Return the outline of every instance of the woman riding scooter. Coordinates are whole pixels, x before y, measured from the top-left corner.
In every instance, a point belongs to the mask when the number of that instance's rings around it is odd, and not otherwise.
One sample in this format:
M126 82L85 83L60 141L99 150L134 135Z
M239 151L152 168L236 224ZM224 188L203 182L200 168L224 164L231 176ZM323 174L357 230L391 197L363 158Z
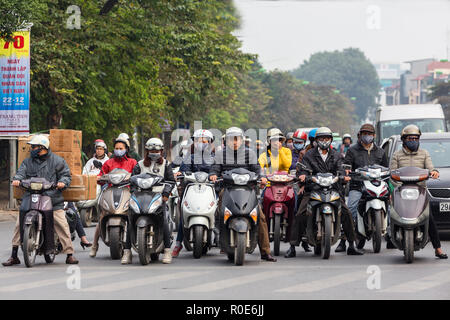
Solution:
M122 137L118 137L114 142L114 157L106 161L103 165L101 171L97 177L98 181L102 175L107 174L113 170L118 168L123 169L131 173L137 162L135 159L130 158L128 154L130 146L129 141ZM100 232L100 222L96 228L93 244L91 248L90 255L91 257L95 257L97 253L99 244ZM98 220L101 221L102 217Z
M163 156L164 146L162 141L157 138L150 138L145 145L145 156L144 160L139 161L137 165L133 168L132 175L137 175L147 173L160 176L165 179L161 182L173 182L173 186L166 185L161 193L165 204L168 200L175 181L171 168L167 160ZM170 221L167 209L164 212L165 215L163 228L164 232L164 255L162 261L165 264L170 264L172 260L172 257L170 249L171 243L171 234L169 225ZM123 264L132 264L131 240L130 231L130 228L127 233L127 237L123 256L121 262ZM129 223L127 227L131 228L131 223Z
M214 148L212 144L214 140L213 134L208 130L198 129L200 130L195 131L192 137L193 143L190 151L183 159L179 172L175 173L175 177L179 176L183 173L188 172L200 172L198 171L209 173L212 165L214 164ZM180 221L176 240L176 244L172 252L172 257L178 257L179 253L183 249L182 243L184 235L183 232L183 217L180 213ZM181 199L184 193L185 184L183 183L179 194Z

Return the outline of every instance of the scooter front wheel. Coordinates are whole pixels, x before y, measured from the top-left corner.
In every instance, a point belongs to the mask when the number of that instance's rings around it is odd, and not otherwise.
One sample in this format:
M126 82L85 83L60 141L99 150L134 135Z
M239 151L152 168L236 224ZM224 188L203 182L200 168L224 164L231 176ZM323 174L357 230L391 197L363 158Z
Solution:
M381 231L382 225L382 212L381 210L378 210L374 211L374 218L375 226L373 235L372 240L372 242L374 253L379 253L381 249L381 242L382 234L381 236L382 230Z
M37 238L37 232L36 227L32 224L30 225L26 225L25 228L23 236L23 243L22 248L24 256L24 260L25 264L28 268L30 268L34 265L37 253L37 248L38 244L36 244Z
M234 258L235 265L241 266L244 264L246 249L246 238L247 234L245 233L241 233L235 232L235 246L236 244Z
M149 264L151 259L150 256L150 252L147 246L148 240L148 227L139 227L137 231L137 237L138 251L140 263L143 265L147 265Z
M322 234L321 247L321 253L322 259L329 259L330 255L331 247L331 239L332 219L331 215L325 215L324 218L324 229Z
M193 255L195 259L197 259L201 258L203 251L203 226L199 225L196 225L192 228L194 228L193 233Z
M404 233L404 258L406 263L412 263L414 259L414 230L405 230Z
M90 227L92 224L93 208L91 207L92 208L82 209L80 211L80 217L83 227Z
M275 256L279 256L280 251L281 231L281 215L275 215L273 220L274 226L274 234L273 238L274 248L274 254Z
M121 238L121 228L119 227L110 227L109 232L110 249L111 259L116 260L121 259L123 254L123 246Z

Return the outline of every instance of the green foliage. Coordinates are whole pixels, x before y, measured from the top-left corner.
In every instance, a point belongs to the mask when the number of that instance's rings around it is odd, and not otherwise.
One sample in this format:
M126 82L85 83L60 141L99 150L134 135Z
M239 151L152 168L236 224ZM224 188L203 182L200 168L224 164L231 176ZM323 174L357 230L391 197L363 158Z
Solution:
M375 107L375 99L378 95L380 86L377 74L373 65L358 48L347 48L342 51L324 52L313 54L308 61L306 61L291 73L297 78L310 81L316 84L333 86L339 89L342 93L348 97L355 97L356 113L359 119L364 120L369 109Z
M0 0L0 38L4 38L9 41L11 41L13 32L26 28L28 23L38 18L38 15L41 11L42 13L43 5L40 0Z

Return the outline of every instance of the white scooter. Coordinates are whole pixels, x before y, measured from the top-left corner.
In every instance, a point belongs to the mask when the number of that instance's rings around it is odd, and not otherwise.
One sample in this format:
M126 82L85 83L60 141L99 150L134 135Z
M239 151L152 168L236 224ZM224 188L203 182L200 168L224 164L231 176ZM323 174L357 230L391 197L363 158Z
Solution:
M179 227L180 216L179 207L179 202L180 200L178 192L178 188L180 184L180 183L177 179L177 181L172 190L167 204L168 206L170 216L173 222L173 231L177 231ZM173 173L175 174L179 171L179 167L177 167L173 169Z
M197 172L195 173L185 173L184 176L186 186L183 197L181 209L183 216L184 240L184 245L188 251L193 251L194 258L199 259L202 255L206 253L213 244L213 232L215 225L215 212L217 208L218 202L215 191L214 184L208 181L209 174L204 172Z
M355 170L356 176L351 177L363 181L364 187L362 191L362 195L358 207L357 223L358 243L357 248L362 249L366 241L372 239L374 253L379 253L381 248L381 240L387 231L387 208L389 200L389 189L386 180L390 178L390 169L377 165L372 165Z

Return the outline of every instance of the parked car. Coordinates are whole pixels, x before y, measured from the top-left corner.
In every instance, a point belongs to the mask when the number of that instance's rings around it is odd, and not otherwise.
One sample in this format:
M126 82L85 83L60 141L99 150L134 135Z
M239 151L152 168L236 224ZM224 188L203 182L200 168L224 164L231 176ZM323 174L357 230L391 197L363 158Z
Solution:
M411 105L404 105L386 106L378 107L376 114L376 142L381 145L385 139L400 132L407 125L412 123L418 126L422 132L438 133L439 132L448 132L447 127L442 107L440 104L415 104Z
M427 150L432 158L433 164L440 173L440 179L429 179L427 182L428 191L430 198L430 206L431 212L434 216L437 226L439 230L450 230L450 144L450 132L444 132L442 133L423 133L420 140L420 148ZM402 148L402 143L400 135L394 135L385 141L382 146L388 156L389 162L395 152Z

